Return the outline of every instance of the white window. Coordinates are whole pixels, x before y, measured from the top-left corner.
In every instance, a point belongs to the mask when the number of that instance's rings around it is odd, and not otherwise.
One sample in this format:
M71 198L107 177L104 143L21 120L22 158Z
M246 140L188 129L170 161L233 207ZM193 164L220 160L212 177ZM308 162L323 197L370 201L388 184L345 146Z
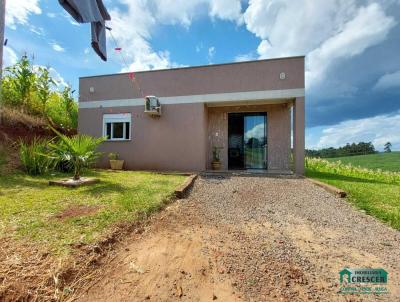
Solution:
M131 113L124 113L122 114L103 114L103 134L108 140L112 141L116 141L131 140Z

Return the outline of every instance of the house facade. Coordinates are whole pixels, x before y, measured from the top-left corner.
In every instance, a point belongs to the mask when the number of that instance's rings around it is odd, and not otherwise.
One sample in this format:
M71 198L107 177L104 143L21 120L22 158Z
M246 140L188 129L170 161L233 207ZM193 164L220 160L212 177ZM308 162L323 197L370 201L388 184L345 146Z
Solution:
M101 146L101 152L115 152L125 160L125 169L176 171L203 171L211 168L214 147L219 148L223 170L258 169L274 171L287 171L291 169L298 174L304 174L304 132L305 126L304 99L304 56L276 59L140 72L134 74L118 74L80 78L79 115L78 132L98 137L106 135L107 139ZM156 114L146 111L144 96L157 96L159 103ZM103 166L109 166L105 157L99 164Z

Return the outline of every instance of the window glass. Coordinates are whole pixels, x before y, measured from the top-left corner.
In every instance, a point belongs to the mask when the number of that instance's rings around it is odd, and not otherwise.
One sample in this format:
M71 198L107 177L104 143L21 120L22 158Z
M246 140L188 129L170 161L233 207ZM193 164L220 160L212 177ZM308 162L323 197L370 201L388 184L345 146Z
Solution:
M104 131L103 135L106 136L107 140L129 140L131 135L131 113L124 113L120 114L103 114L103 131Z
M123 134L124 130L123 131L124 123L121 123L117 122L119 123L114 123L112 124L113 128L113 139L122 139L124 138Z

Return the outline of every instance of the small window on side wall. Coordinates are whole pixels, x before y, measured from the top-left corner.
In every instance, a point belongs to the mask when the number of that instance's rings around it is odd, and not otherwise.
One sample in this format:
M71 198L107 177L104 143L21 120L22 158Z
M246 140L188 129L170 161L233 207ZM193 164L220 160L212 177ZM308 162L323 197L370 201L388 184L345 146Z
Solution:
M116 141L131 140L131 113L125 113L123 114L103 114L103 135L110 141Z

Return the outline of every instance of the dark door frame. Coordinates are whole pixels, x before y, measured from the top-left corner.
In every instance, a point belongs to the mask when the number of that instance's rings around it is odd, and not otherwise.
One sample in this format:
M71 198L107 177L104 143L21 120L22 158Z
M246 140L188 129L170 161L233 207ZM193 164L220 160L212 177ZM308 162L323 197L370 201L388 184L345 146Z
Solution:
M246 170L246 158L244 145L245 117L248 116L264 116L264 125L265 145L264 143L266 161L265 159L264 168L247 168L253 170L251 169L268 170L268 123L267 112L232 112L228 114L228 169L233 170ZM231 124L234 117L237 121L241 121L242 125ZM234 133L231 133L231 129L232 130L238 131ZM239 130L242 133L238 133Z

